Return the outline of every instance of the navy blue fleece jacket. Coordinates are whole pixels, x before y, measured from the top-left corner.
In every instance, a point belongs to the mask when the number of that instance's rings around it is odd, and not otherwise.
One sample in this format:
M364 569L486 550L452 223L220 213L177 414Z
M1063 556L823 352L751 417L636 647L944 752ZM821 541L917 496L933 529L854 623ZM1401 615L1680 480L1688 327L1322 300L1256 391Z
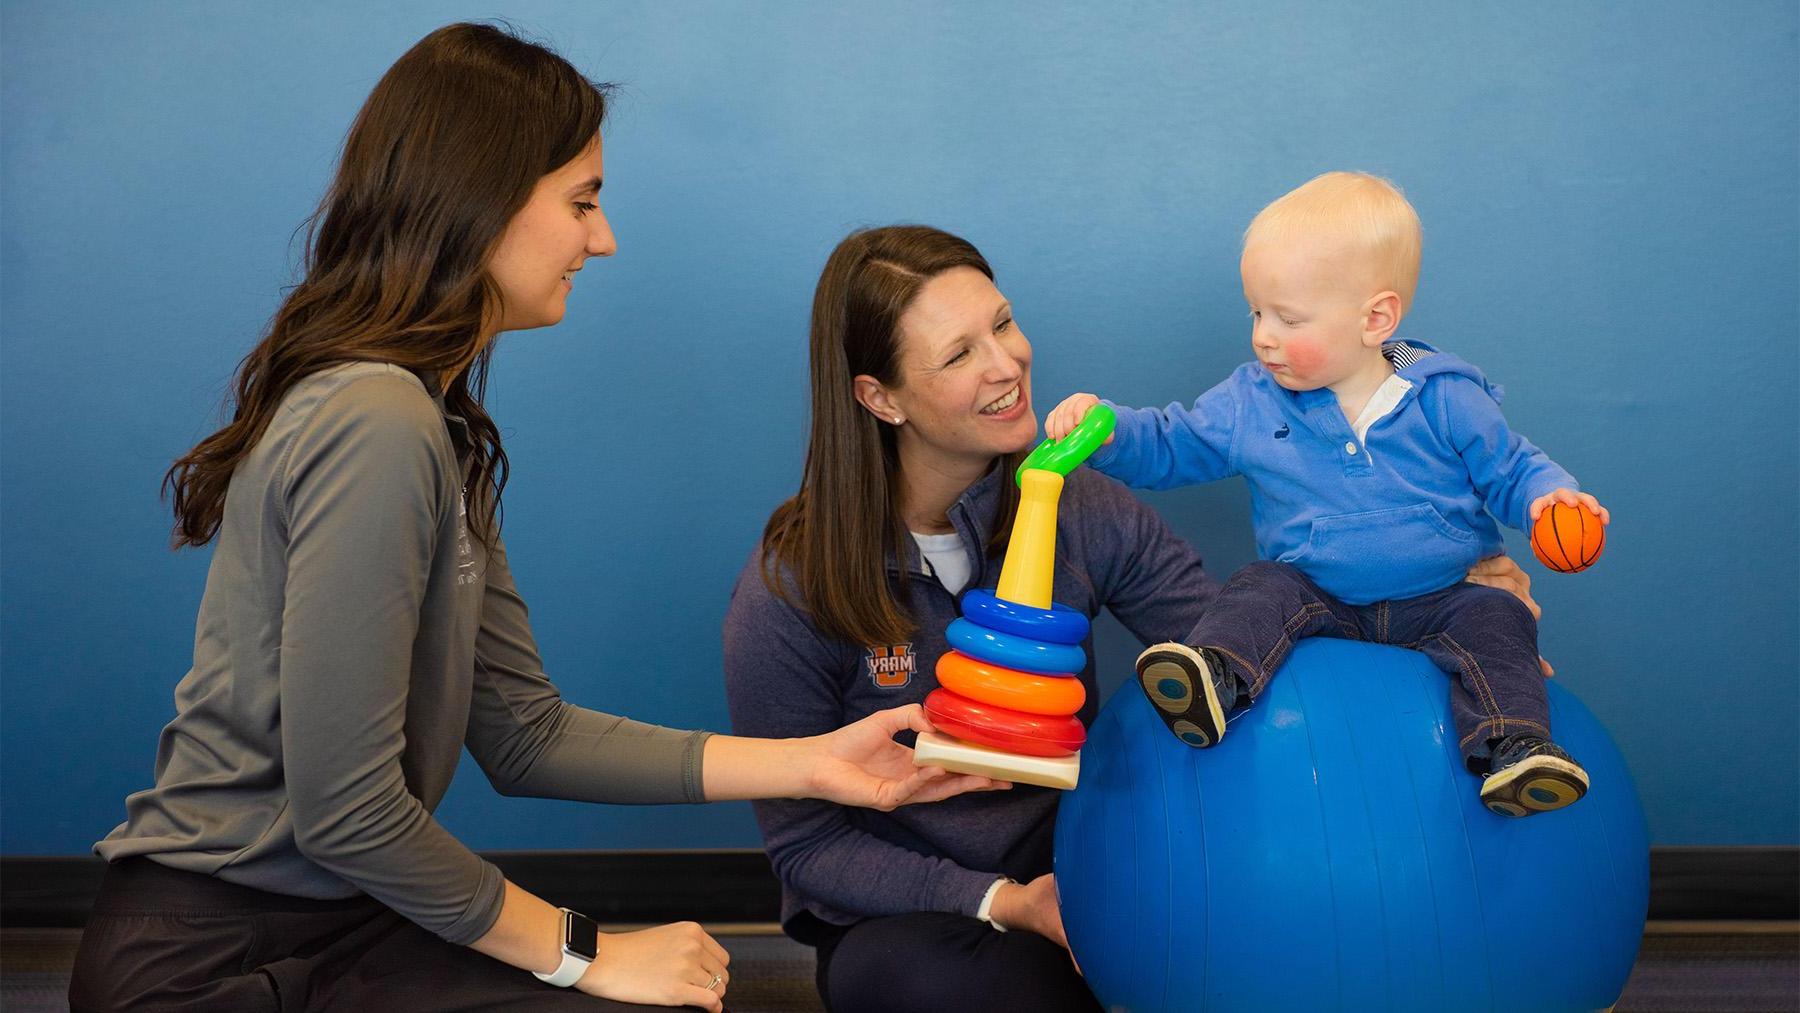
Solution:
M783 887L783 923L791 930L802 911L834 924L848 924L867 917L921 911L975 914L983 895L1001 874L1024 882L1049 871L1057 791L1021 785L1004 792L977 793L884 813L813 800L769 800L754 805L767 851ZM724 625L725 673L734 732L741 735L783 737L821 734L884 708L921 701L937 684L934 665L947 649L943 631L960 609L908 545L909 559L889 562L889 580L909 591L917 629L902 644L858 645L826 635L814 626L791 589L785 601L764 585L760 551L752 554L737 583ZM1059 508L1054 599L1092 617L1105 607L1145 643L1177 639L1189 632L1217 591L1194 549L1119 483L1083 468L1068 477ZM972 560L970 587L993 588L998 580L1003 553L984 553L996 509L999 475L991 474L966 492L948 513ZM1092 660L1081 674L1090 696L1079 717L1090 724L1098 708Z

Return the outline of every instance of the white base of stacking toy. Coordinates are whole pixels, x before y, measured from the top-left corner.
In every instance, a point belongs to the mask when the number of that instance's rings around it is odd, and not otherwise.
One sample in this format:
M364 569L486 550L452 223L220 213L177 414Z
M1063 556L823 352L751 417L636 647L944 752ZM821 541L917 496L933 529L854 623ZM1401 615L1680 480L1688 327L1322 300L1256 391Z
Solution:
M955 772L979 774L1010 781L1066 790L1076 788L1080 767L1079 753L1061 757L1039 757L1010 753L929 732L920 732L915 747L915 765L936 765Z

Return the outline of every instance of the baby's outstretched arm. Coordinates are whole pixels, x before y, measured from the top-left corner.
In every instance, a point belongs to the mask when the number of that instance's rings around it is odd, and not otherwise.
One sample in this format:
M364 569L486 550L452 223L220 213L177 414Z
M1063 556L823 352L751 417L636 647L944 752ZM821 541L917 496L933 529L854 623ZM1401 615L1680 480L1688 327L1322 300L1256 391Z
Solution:
M1045 423L1045 436L1052 440L1061 439L1078 426L1092 408L1100 403L1100 398L1090 393L1076 393L1063 400L1047 417ZM1110 444L1114 438L1110 433L1101 445Z
M1535 523L1544 510L1553 502L1572 507L1579 505L1584 506L1599 517L1603 525L1610 524L1610 512L1591 495L1566 488L1558 488L1533 500L1529 507L1529 519Z

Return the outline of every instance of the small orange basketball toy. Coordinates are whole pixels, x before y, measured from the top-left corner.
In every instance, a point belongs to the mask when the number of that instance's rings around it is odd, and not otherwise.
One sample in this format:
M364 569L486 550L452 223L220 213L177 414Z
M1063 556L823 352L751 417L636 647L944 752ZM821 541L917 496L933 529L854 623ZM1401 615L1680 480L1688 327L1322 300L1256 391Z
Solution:
M1576 573L1588 568L1599 558L1605 543L1605 528L1599 516L1583 505L1572 506L1552 501L1542 512L1532 528L1531 545L1538 560L1551 569L1563 573Z

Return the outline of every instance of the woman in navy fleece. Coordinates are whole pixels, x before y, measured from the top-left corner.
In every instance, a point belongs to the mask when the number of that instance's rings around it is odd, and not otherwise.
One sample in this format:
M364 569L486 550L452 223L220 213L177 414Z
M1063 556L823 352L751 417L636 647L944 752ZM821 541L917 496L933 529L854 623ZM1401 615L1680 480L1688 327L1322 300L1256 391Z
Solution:
M924 700L963 589L995 586L1017 499L1011 471L1038 437L1030 390L1032 350L980 252L960 238L920 225L854 232L829 257L815 295L811 328L813 427L800 491L775 511L735 590L724 627L727 686L735 732L742 735L801 736L824 732L884 708ZM806 799L755 804L768 853L783 887L782 923L790 936L817 947L819 992L832 1010L1091 1010L1099 1008L1068 957L1051 871L1055 791L1022 785L887 814ZM1218 591L1194 550L1119 483L1084 468L1068 475L1059 512L1054 598L1093 617L1105 606L1146 645L1184 635ZM1516 565L1502 557L1478 567L1489 581L1524 594L1529 586ZM1092 722L1097 697L1092 664L1080 674L1090 693L1079 718Z

